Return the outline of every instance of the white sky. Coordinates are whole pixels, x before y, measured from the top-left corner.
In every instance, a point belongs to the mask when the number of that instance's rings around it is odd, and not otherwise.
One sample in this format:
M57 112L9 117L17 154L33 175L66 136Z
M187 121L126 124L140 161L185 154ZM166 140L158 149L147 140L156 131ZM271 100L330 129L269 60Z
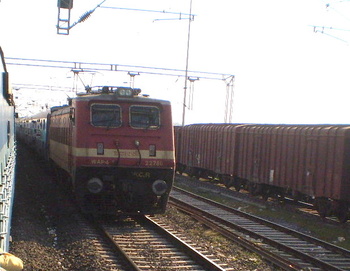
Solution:
M192 12L197 15L191 25L189 70L235 74L233 122L280 123L350 123L349 103L350 99L350 49L349 44L336 38L350 42L350 32L326 29L327 34L315 33L310 25L329 26L335 28L350 29L350 1L293 0L193 0ZM97 8L88 20L72 28L69 35L56 35L57 15L57 0L0 0L0 43L7 57L76 61L185 69L188 20L153 20L175 18L176 15ZM194 83L195 92L193 110L186 112L186 123L205 122L223 122L226 86L223 81L200 80ZM152 76L142 74L135 79L135 86L154 97L172 100L175 122L181 124L184 78ZM8 65L13 84L24 84L73 85L72 74L67 70L28 68ZM190 0L107 0L103 6L157 10L188 13ZM100 73L94 77L94 84L124 85L129 79L126 73ZM71 23L75 22L83 13L96 7L102 0L75 0L71 15ZM20 92L25 92L35 99L35 91L21 88ZM330 3L329 9L325 4Z

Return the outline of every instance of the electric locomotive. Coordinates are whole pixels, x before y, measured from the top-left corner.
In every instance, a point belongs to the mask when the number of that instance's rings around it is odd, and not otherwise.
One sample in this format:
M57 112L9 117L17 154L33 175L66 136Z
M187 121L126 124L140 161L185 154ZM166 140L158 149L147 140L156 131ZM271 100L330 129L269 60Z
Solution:
M9 250L10 231L12 211L15 182L15 169L16 153L14 131L15 110L13 98L10 92L8 74L6 67L3 53L0 46L0 126L0 196L1 200L0 217L0 247L4 252Z
M140 89L122 87L104 86L105 87L90 88L87 92L69 100L69 105L65 106L52 108L48 118L48 157L57 167L71 186L84 213L101 214L149 214L164 213L174 178L175 164L173 129L170 102L151 98L140 95Z

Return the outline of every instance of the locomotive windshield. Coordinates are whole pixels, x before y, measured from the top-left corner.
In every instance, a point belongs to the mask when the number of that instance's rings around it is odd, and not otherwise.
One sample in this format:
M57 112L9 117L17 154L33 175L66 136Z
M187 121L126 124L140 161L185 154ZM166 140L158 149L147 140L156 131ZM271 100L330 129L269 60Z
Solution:
M159 128L160 124L160 113L159 108L152 106L131 106L130 109L130 123L131 127L136 128L155 129Z
M117 105L97 104L93 104L91 107L92 125L100 127L108 127L106 128L115 127L119 127L121 124L121 116L120 111L121 113L120 107Z

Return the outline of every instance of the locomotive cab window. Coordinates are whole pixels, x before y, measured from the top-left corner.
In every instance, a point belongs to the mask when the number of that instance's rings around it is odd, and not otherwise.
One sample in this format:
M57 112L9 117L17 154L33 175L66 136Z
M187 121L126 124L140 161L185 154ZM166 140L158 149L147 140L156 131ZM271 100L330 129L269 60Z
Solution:
M121 125L121 110L119 105L103 104L93 104L91 107L91 122L93 126L102 127L113 128L120 127Z
M158 129L160 125L160 112L159 108L152 106L131 106L130 109L130 123L131 127L135 128L154 129Z

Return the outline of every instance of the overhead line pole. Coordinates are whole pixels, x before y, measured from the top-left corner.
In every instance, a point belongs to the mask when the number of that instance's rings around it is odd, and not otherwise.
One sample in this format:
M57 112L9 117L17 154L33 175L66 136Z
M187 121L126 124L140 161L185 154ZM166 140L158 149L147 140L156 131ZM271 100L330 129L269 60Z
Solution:
M186 106L187 87L188 75L189 56L190 39L190 35L192 16L191 18L192 10L192 0L190 0L190 9L189 14L190 14L188 27L188 31L187 48L186 62L185 77L184 95L183 102L183 107L182 122L182 126L186 125L185 124Z

